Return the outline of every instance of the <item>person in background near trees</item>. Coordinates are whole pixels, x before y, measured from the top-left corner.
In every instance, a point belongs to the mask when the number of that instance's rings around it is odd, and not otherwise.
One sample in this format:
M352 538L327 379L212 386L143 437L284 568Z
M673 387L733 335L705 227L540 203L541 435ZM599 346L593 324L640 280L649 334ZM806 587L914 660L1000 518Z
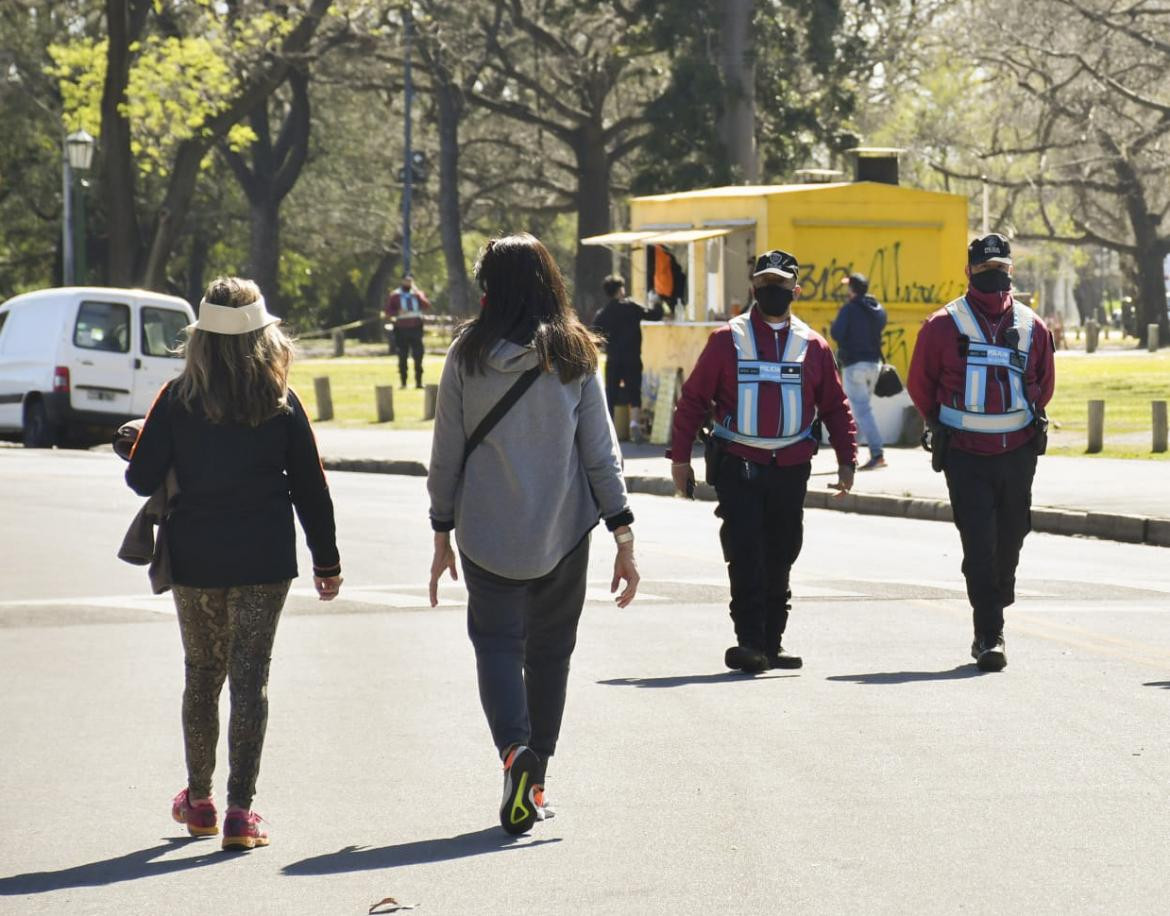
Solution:
M429 584L431 605L437 604L437 583L445 570L457 578L450 533L455 530L468 591L468 631L476 653L480 699L504 769L504 794L498 814L507 833L521 834L551 814L545 798L546 766L555 751L562 720L570 662L585 596L590 533L602 518L616 540L611 592L627 584L615 601L621 608L633 601L639 580L633 552L632 515L627 500L616 437L596 371L599 358L597 341L570 308L562 276L545 246L525 232L489 241L474 271L484 295L481 313L461 328L449 352L440 381L428 483L434 551ZM476 431L508 393L522 392L488 430Z
M298 576L293 511L299 515L312 556L315 588L322 601L335 599L342 583L332 503L307 414L286 381L294 351L253 281L229 277L211 282L183 347L186 363L181 375L160 390L134 447L126 473L128 486L143 497L155 492L173 468L179 493L164 526L186 669L182 716L188 785L172 800L172 817L196 837L218 833L218 815L211 793L219 726L219 695L226 676L231 696L228 742L230 768L222 845L227 850L269 845L268 834L251 808L267 723L267 682L276 628L292 579Z
M1053 394L1055 381L1053 343L1047 327L1032 309L1013 299L1011 273L1013 267L1009 239L994 233L970 242L966 272L969 282L967 293L931 315L917 334L906 389L930 428L935 468L944 470L955 524L959 531L963 553L962 571L973 612L974 637L971 653L981 671L998 671L1007 666L1003 610L1014 602L1016 570L1023 542L1030 529L1031 492L1038 456L1045 450L1047 421L1043 411Z
M799 295L799 264L791 253L775 250L760 254L753 273L754 301L749 311L712 333L683 387L675 413L669 452L676 494L693 496L694 480L690 454L700 425L713 413L718 469L707 468L717 494L721 545L728 568L731 595L730 608L737 644L725 650L725 666L754 674L769 668L800 669L803 659L785 650L782 641L790 613L790 570L801 552L803 533L803 504L823 421L838 459L838 477L832 486L843 494L852 488L856 463L855 430L828 343L792 313L792 303Z
M412 276L407 275L402 278L401 285L389 297L385 312L387 319L393 322L393 338L398 357L401 388L406 388L408 376L408 358L413 357L414 363L416 388L423 388L424 328L424 311L430 311L431 305L424 293L414 285Z
M641 347L642 343L641 320L662 320L664 311L660 301L648 309L626 297L624 279L618 275L611 275L603 282L603 291L608 300L594 318L593 329L605 339L607 356L605 374L606 398L611 416L616 405L629 405L629 424L631 439L636 442L642 440L641 417L641 396L642 374Z
M860 433L864 436L871 458L857 469L867 471L886 467L881 436L872 408L871 401L882 363L882 334L887 322L887 314L879 302L868 294L868 278L855 272L842 281L849 286L850 298L843 304L831 326L830 333L838 345L837 359L842 369L843 387Z

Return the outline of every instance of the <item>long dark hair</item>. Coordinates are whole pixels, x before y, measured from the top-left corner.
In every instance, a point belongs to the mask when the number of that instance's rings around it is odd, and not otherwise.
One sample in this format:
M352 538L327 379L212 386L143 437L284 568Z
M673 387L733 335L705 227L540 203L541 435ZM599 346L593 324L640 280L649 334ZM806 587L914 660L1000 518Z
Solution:
M256 427L279 413L290 413L287 377L294 353L293 343L273 324L258 330L234 336L190 329L181 350L186 360L184 369L174 383L175 396L189 412L201 411L211 423L236 423ZM253 281L236 277L218 277L210 284L204 296L206 302L220 306L242 307L261 299L260 289Z
M481 314L460 327L457 357L467 374L481 374L485 372L488 356L501 339L535 346L542 368L549 372L556 371L563 384L596 371L599 359L598 340L582 323L569 303L562 275L548 250L538 239L526 232L489 240L475 265L475 275L485 298Z

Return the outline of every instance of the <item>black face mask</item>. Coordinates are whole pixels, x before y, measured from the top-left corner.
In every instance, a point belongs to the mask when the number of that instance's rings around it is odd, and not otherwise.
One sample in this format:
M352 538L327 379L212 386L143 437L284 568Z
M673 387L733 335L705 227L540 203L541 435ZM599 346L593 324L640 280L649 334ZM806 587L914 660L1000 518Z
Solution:
M1010 291L1012 284L1010 275L1005 271L997 269L992 269L970 276L970 282L972 287L978 291L988 293Z
M762 312L769 317L778 318L784 315L788 310L794 298L794 291L775 285L764 285L755 290L756 300Z

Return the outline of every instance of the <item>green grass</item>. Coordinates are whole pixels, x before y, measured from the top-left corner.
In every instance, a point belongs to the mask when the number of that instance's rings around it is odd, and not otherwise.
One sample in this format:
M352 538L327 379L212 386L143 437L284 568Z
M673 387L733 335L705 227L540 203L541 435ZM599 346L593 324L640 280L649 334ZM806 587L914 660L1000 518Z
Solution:
M1138 353L1119 355L1115 352L1088 355L1057 353L1055 397L1047 409L1050 419L1061 425L1054 432L1050 454L1084 455L1087 442L1087 424L1088 400L1095 399L1105 400L1105 445L1102 457L1151 458L1165 460L1170 457L1167 453L1156 455L1151 452L1151 400L1170 400L1170 349L1154 354Z
M398 358L383 355L331 358L304 358L294 362L289 381L302 399L314 421L318 415L313 378L323 376L329 377L334 411L333 424L344 427L372 426L395 429L429 429L432 421L423 421L424 391L413 387L413 360L410 364L409 388L399 389ZM384 424L377 423L374 388L386 385L394 386L394 420ZM428 354L424 358L424 384L438 384L445 357Z

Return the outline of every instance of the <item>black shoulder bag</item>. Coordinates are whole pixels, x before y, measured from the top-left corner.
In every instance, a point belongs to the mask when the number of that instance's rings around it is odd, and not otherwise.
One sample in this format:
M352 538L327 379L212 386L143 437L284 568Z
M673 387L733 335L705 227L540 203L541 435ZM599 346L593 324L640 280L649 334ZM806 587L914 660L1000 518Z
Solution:
M542 372L542 368L538 365L524 372L481 421L466 441L463 455L462 466L464 468L471 453L483 440L490 431L514 405Z

